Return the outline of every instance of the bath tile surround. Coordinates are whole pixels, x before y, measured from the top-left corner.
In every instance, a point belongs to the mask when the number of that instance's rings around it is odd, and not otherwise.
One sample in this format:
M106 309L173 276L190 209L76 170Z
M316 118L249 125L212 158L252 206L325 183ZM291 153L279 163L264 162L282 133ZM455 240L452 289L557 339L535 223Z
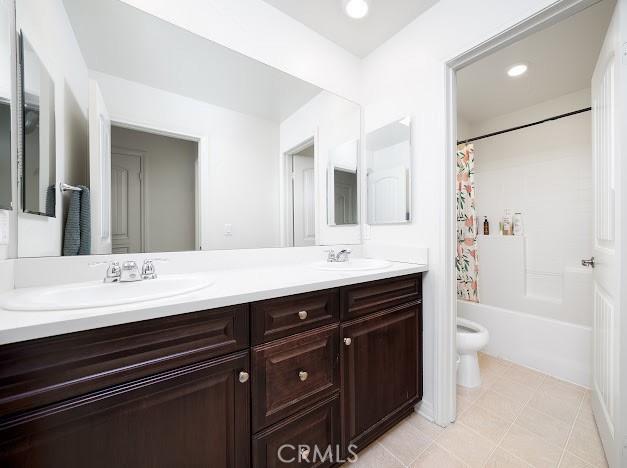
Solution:
M479 467L502 468L601 468L607 466L592 413L589 390L515 364L481 353L479 358L483 383L479 388L470 389L458 386L457 395L458 420L445 429L432 423L419 414L414 414L396 426L362 453L355 464L345 464L343 468L460 468Z

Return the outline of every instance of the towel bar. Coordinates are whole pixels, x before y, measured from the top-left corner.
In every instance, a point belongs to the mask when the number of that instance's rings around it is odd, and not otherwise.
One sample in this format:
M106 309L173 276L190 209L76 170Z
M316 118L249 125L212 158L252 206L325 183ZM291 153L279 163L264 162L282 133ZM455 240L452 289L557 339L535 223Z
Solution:
M70 191L80 191L82 190L78 187L73 186L62 182L59 183L59 188L61 192Z

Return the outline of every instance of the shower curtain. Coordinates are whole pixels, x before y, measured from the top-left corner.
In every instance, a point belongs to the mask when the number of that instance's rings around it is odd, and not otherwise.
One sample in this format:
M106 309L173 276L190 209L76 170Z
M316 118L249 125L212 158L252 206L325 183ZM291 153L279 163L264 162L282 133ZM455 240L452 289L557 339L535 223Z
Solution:
M474 167L474 147L471 143L458 146L457 153L457 254L456 259L457 281L457 298L475 302L479 302L478 293L478 273L477 224L475 202Z

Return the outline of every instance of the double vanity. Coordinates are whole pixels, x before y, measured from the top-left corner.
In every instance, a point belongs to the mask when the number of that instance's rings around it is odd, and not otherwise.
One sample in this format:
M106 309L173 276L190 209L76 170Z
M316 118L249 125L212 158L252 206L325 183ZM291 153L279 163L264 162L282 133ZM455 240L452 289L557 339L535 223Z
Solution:
M316 262L188 274L157 274L157 278L127 283L87 282L81 285L122 291L128 287L166 284L172 278L205 278L206 286L191 292L115 306L60 310L43 303L49 295L38 296L37 291L65 291L58 297L69 298L66 288L80 288L81 284L18 289L1 294L0 301L12 300L16 309L20 299L32 301L20 310L3 311L2 329L0 355L0 465L37 467L188 466L216 467L335 466L370 443L413 410L422 395L421 276L425 266L355 258L348 262ZM32 318L48 316L47 324ZM32 302L40 299L39 312ZM324 265L337 271L323 270Z

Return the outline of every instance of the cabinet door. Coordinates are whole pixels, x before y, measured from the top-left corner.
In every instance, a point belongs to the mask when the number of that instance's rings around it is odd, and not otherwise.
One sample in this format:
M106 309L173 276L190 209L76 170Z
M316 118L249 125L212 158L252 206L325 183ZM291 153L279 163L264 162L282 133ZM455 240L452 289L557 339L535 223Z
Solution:
M248 372L249 362L248 351L222 358L181 368L56 404L9 419L0 421L0 466L5 467L95 468L128 467L178 467L247 468L250 462L249 381L240 383L239 372Z
M412 303L389 311L369 316L343 325L341 329L342 343L341 347L343 412L343 445L353 444L362 447L370 442L405 415L414 410L413 406L421 396L421 323L420 304Z

